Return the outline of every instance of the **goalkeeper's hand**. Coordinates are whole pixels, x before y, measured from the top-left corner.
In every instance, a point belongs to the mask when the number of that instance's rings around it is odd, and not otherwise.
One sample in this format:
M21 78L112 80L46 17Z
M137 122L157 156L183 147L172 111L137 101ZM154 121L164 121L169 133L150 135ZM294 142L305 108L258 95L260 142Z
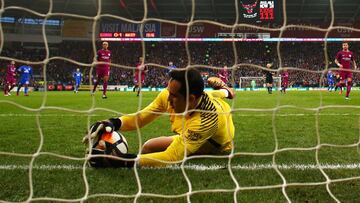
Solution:
M121 125L121 120L118 118L110 118L109 120L99 121L98 121L91 125L89 130L85 136L83 137L82 141L85 145L87 143L89 139L93 141L96 140L98 140L99 136L106 132L112 133L114 130L116 131L120 129Z

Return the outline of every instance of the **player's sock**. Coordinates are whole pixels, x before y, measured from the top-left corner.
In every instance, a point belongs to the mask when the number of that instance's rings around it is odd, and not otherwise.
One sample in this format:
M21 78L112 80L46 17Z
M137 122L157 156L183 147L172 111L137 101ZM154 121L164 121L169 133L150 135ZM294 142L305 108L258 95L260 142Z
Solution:
M8 89L8 85L6 83L4 86L4 95L7 95Z
M343 90L345 87L346 86L345 83L341 83L340 88L340 92L342 95Z
M346 97L350 97L349 96L352 86L352 81L351 81L347 83L347 86Z
M103 95L106 95L108 83L106 82L104 82L103 85Z
M96 88L98 84L98 81L97 83L98 80L94 83L94 86L92 92L93 93L95 93Z
M138 87L137 96L139 96L141 91L141 89L142 88Z
M20 91L21 86L20 84L17 88L17 92L16 95L18 96L19 95L19 91Z
M24 94L27 95L28 95L28 86L25 86L24 90Z
M8 93L10 93L10 92L15 86L16 85L11 85L10 89L9 87Z

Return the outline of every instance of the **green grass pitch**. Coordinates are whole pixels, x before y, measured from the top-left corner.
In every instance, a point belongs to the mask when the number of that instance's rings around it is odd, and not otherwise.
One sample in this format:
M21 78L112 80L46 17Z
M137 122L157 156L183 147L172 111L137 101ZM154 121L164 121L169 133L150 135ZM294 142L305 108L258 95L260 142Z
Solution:
M237 97L233 100L227 100L234 110L233 118L236 129L234 155L230 160L226 157L207 158L203 157L190 158L184 164L183 170L178 167L159 169L101 169L83 168L85 146L81 144L81 140L89 123L118 115L135 112L150 103L157 93L153 92L144 92L141 99L132 92L109 92L107 100L101 99L101 93L97 93L93 99L88 92L73 93L67 92L30 93L29 97L20 96L0 97L0 178L0 201L37 201L70 200L78 202L87 198L85 202L184 202L233 202L235 197L238 202L286 202L288 197L292 202L335 202L333 197L342 202L360 202L360 152L359 148L360 130L360 92L354 90L351 95L352 100L345 100L343 95L322 91L289 92L285 95L275 92L271 96L262 90L258 92L237 92ZM162 116L154 122L139 131L123 133L127 138L131 152L138 153L140 144L152 137L171 135L168 116ZM278 170L272 167L273 161L278 166ZM322 171L317 166L318 162L322 167ZM33 166L30 174L29 165Z

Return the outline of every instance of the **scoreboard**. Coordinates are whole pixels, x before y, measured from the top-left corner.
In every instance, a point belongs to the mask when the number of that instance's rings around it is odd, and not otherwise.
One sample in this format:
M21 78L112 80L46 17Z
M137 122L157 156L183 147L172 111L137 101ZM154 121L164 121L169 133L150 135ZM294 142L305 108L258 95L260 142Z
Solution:
M100 38L139 38L141 37L140 33L134 32L100 32L99 34ZM143 36L145 38L154 38L159 36L155 33L157 32L145 32Z
M140 38L141 36L141 30L142 32L142 37L147 38L152 38L159 37L160 35L160 23L158 22L150 23L138 24L126 22L112 21L104 21L106 22L101 22L99 36L102 38Z
M240 0L239 8L240 10L240 21L244 23L249 23L253 22L258 23L266 23L273 22L279 19L281 15L280 8L280 0Z

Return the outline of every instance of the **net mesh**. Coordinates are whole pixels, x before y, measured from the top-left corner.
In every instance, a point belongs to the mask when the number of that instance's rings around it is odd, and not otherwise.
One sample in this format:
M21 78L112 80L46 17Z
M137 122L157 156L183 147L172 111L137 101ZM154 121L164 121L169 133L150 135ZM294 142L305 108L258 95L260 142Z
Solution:
M227 169L236 187L229 189L194 190L192 186L194 185L186 170L185 162L199 157L195 156L186 158L180 166L180 168L188 186L188 191L178 195L168 195L142 192L142 182L138 174L140 169L136 167L133 169L136 179L138 187L138 192L134 195L104 194L90 194L86 161L89 157L88 156L81 158L48 152L43 152L44 140L43 131L40 120L41 112L48 110L60 110L73 113L90 114L96 111L105 111L122 115L122 112L117 112L111 109L100 108L95 106L95 99L93 96L91 108L87 110L77 110L66 108L47 106L47 92L45 91L40 108L30 108L8 100L0 100L1 103L8 103L29 112L35 112L36 123L40 138L40 143L35 153L31 154L0 151L1 155L32 158L28 166L29 174L28 178L30 191L26 201L62 201L69 202L86 200L90 198L101 197L105 197L134 198L135 202L141 197L172 199L173 198L185 197L189 203L192 195L199 193L215 193L224 192L233 193L233 201L237 202L237 195L240 191L272 189L281 188L282 194L288 202L292 202L288 195L287 188L291 186L310 186L325 185L327 193L335 202L340 202L338 198L334 193L330 186L332 183L336 183L360 179L360 175L346 178L331 179L324 169L327 168L319 162L320 150L323 147L346 148L358 148L360 144L360 135L358 142L352 144L340 145L322 143L320 138L319 129L319 115L321 110L332 108L351 108L360 109L360 106L343 105L339 106L323 104L323 97L321 93L319 106L312 108L303 108L295 106L291 107L309 111L315 114L315 122L317 145L309 147L287 148L279 148L279 140L276 116L279 111L285 107L280 104L280 99L278 99L276 107L267 109L247 108L235 108L233 101L232 106L232 112L272 112L272 132L275 145L275 149L271 152L267 153L259 153L237 152L233 149L230 155L221 157L228 159ZM85 191L82 198L77 199L70 199L46 197L34 197L34 191L33 172L35 160L42 155L47 155L70 160L84 161L82 169L82 176L85 187ZM47 13L43 14L27 8L14 6L8 6L1 0L1 13L10 10L26 11L36 16L44 18L46 20L53 16L71 17L93 21L92 45L94 56L96 55L96 28L101 17L108 17L127 22L142 24L140 29L143 30L143 23L150 21L164 22L179 25L187 26L186 33L186 39L189 35L189 31L191 26L197 23L208 23L232 29L233 34L238 27L249 27L257 29L261 27L253 25L239 23L239 6L238 1L235 1L236 21L233 25L224 24L208 20L195 20L195 10L196 0L191 0L191 15L189 21L185 23L155 18L148 18L148 1L144 0L144 15L142 19L138 21L129 19L114 15L102 14L102 0L97 0L97 13L94 17L64 13L53 13L54 0L50 0ZM233 172L232 159L236 156L272 156L272 164L264 167L269 167L275 170L277 174L281 177L282 184L261 186L251 186L245 187L240 185ZM312 166L319 170L326 180L320 181L301 183L288 183L281 169L283 167L276 162L277 154L288 151L308 151L315 150L316 164ZM328 69L329 59L326 53L328 45L326 40L330 32L335 29L345 29L360 33L360 29L340 26L334 26L334 13L333 0L329 0L331 12L331 22L328 28L321 28L288 24L286 12L286 0L282 2L283 23L280 28L260 28L266 31L280 31L279 38L281 38L285 30L294 27L298 27L325 32L324 53L326 64L325 70ZM32 65L39 64L43 65L44 86L47 87L47 74L48 64L53 60L64 60L81 66L85 66L91 68L91 73L93 68L98 63L93 60L91 64L82 63L68 58L60 57L50 57L49 45L44 23L42 27L42 36L45 43L46 56L44 60L36 63L31 61ZM240 55L246 53L239 53L234 41L232 45L234 57L234 63L231 68L233 77L236 69L240 69L245 66L264 70L267 68L249 63L241 63L238 59ZM321 78L324 78L324 71L305 70L295 67L288 67L284 66L283 60L280 49L280 40L276 46L278 58L279 71L285 68L289 70L300 71L306 71L315 74L321 74ZM187 64L186 69L193 67L209 68L207 65L193 65L188 41L185 41L185 47L187 59ZM0 27L1 32L0 49L2 51L4 44L4 36L2 27ZM115 67L129 69L134 69L134 67L127 66L120 64L110 64ZM1 60L15 60L19 62L26 62L21 60L10 57L1 56ZM146 59L145 42L141 42L142 52L142 56ZM138 106L139 111L142 106L142 98L140 95ZM141 146L142 140L140 129L137 132ZM145 64L163 68L167 68L158 64ZM205 156L209 158L219 158L219 156ZM90 116L88 116L88 128L90 125ZM212 69L219 69L219 67L209 67Z

